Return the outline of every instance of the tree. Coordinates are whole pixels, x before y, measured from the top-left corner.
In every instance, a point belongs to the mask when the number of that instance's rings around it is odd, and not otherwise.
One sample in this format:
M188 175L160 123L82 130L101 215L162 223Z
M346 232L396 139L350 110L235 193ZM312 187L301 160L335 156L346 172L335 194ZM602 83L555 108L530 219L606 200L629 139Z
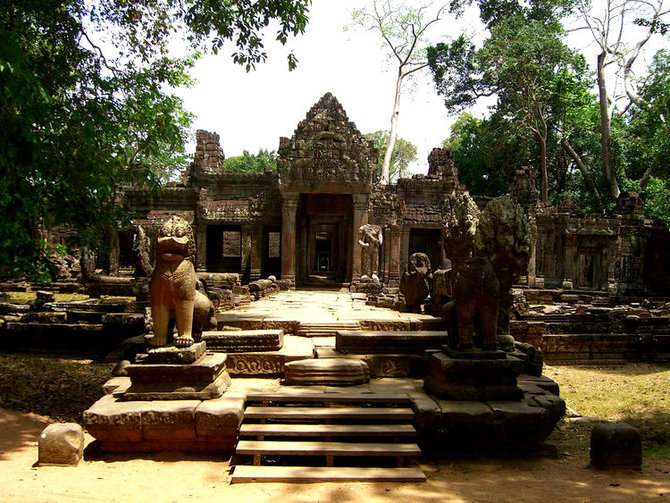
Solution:
M391 160L397 136L398 119L400 108L400 100L403 90L403 82L410 76L427 67L425 55L426 32L430 26L439 21L444 13L447 5L440 4L436 10L431 10L432 2L413 7L389 0L372 0L369 5L352 13L353 21L365 29L377 31L382 38L384 46L390 51L390 58L397 63L397 71L393 109L391 117L390 131L382 165L381 182L385 184L389 184Z
M0 0L0 115L3 133L0 137L0 259L0 273L38 272L46 251L35 229L60 225L76 230L72 235L73 245L97 246L106 230L117 225L125 217L117 203L119 184L130 183L157 189L162 176L181 167L190 118L172 89L190 83L188 72L201 50L217 51L229 40L238 47L233 59L250 69L267 57L263 50L262 31L272 21L278 21L277 39L281 42L304 31L309 0L256 2L210 2L191 0L101 0L93 3L82 0ZM169 50L178 36L187 41L194 54L180 58L170 56ZM289 66L295 66L295 56L289 55Z
M407 140L398 137L395 143L393 152L390 158L389 175L389 182L403 177L409 164L417 160L417 150L416 146ZM378 130L372 133L364 134L365 138L374 142L374 147L378 149L380 153L378 164L377 180L381 180L383 169L383 161L388 147L390 132Z
M493 95L497 97L496 112L510 119L519 127L520 131L532 134L539 151L541 197L543 202L548 202L548 191L547 144L552 127L553 113L565 104L558 90L560 81L567 80L579 81L579 72L584 70L580 58L563 43L561 26L553 18L536 20L533 11L525 12L519 7L521 13L498 20L489 20L490 36L479 50L462 35L450 44L441 43L428 49L428 59L439 94L445 96L445 105L452 110L459 110L474 104L478 98Z
M628 112L628 125L624 134L625 157L628 169L627 175L636 181L628 183L627 189L643 192L645 199L645 212L649 217L661 219L670 225L670 164L670 126L667 119L670 115L670 51L661 50L655 56L646 78L641 81L639 89L640 96L646 105L641 107L631 107Z
M633 66L646 45L654 34L667 30L667 19L670 12L664 0L606 0L597 4L587 0L580 0L578 4L579 12L584 23L584 28L588 30L599 49L596 62L596 71L599 95L600 113L600 126L603 170L608 181L611 198L616 200L620 191L616 175L611 143L612 129L612 115L618 98L610 94L607 82L606 67L613 63L622 71L625 91L630 101L639 107L647 106L635 88ZM632 33L636 26L644 28L639 35Z
M453 150L455 163L458 168L459 181L466 187L471 194L495 197L505 194L517 168L527 161L529 153L527 146L515 133L514 125L496 113L490 119L479 119L466 112L459 116L451 127L450 136L442 143Z
M254 155L245 150L241 156L236 156L225 158L223 167L227 171L245 173L263 173L269 166L272 170L276 170L277 156L275 152L263 149L259 149L258 154Z

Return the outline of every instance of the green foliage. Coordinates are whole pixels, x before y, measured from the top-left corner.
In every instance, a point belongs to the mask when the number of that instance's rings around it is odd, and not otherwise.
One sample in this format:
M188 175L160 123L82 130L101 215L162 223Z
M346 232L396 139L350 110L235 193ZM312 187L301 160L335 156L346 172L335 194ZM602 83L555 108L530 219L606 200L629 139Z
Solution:
M563 40L564 33L559 18L570 6L569 2L546 1L527 4L515 1L482 0L477 2L482 20L487 25L490 35L479 49L462 35L450 43L438 44L428 49L428 60L438 92L445 97L445 105L451 113L459 112L473 105L484 96L496 96L496 104L492 108L492 121L500 127L504 124L505 137L513 137L513 141L528 157L514 161L539 167L542 196L546 200L559 198L577 162L562 152L564 139L569 141L575 130L593 137L593 130L586 130L588 112L596 102L589 91L591 83L584 58L567 47ZM481 180L479 174L484 173L496 179L492 165L488 163L477 169L469 167L470 172L479 173L471 183ZM471 130L472 135L482 134L478 141L486 145L490 141L487 137L489 124L482 130ZM452 3L452 8L461 8L462 4ZM464 161L472 165L473 156ZM588 167L582 162L581 169L588 171ZM578 157L579 148L572 151ZM498 192L499 186L489 192Z
M527 146L513 134L514 128L511 123L498 115L494 115L489 119L478 119L467 113L462 113L451 126L451 135L442 143L453 150L460 182L465 185L471 194L496 197L506 193L508 186L514 175L516 169L524 163L528 155Z
M670 174L670 122L670 66L670 51L661 50L655 56L647 76L642 82L640 95L647 105L642 107L631 107L628 117L629 121L629 128L625 131L626 153L627 163L629 167L628 174L632 179L639 179L648 168L653 175L667 178Z
M37 228L64 225L74 229L71 245L97 246L106 231L125 219L118 202L119 186L128 182L158 190L161 181L184 167L184 147L191 119L172 89L190 84L189 72L201 49L218 50L226 40L233 40L239 50L233 58L248 69L265 59L260 32L273 20L279 21L278 39L284 43L289 35L301 33L307 20L305 14L310 0L259 2L212 2L188 0L101 0L93 3L82 0L0 0L0 123L4 128L0 140L0 263L0 274L37 273L44 267L45 252ZM168 50L178 36L188 39L193 55L181 58L171 57ZM289 66L296 64L294 57L289 59Z
M417 160L417 147L408 141L402 138L397 138L395 144L391 157L389 172L391 181L401 178L405 175L408 165ZM378 130L372 133L364 134L365 138L374 142L374 147L378 149L380 154L378 164L378 168L376 180L380 179L382 172L383 160L388 146L389 136L389 131Z
M226 158L224 162L224 170L233 172L252 173L263 173L268 166L274 171L276 171L277 156L275 152L263 149L259 149L258 154L254 155L245 150L243 151L243 155Z

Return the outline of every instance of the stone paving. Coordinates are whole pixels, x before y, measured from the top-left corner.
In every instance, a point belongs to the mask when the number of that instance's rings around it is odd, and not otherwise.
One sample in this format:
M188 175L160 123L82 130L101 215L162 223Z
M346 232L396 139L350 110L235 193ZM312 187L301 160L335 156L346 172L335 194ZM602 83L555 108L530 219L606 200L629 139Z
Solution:
M405 325L413 321L431 321L437 319L430 315L411 313L403 313L389 309L366 305L366 295L353 293L346 290L335 291L329 290L291 290L279 292L273 295L234 309L223 314L232 318L237 317L248 319L254 318L269 321L274 319L281 320L294 320L304 323L336 323L340 322L375 320L391 322L396 322L400 325Z

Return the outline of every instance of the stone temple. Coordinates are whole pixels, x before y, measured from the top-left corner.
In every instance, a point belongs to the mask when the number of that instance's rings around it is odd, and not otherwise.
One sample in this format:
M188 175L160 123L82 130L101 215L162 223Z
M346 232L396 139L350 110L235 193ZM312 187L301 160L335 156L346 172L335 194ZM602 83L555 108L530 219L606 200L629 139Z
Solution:
M276 172L252 173L225 172L218 134L198 130L195 157L180 183L169 184L157 197L146 190L126 189L122 203L132 212L134 224L142 226L153 239L159 226L173 215L179 215L193 226L197 244L196 271L240 273L243 283L272 275L302 285L316 282L349 283L361 277L361 247L356 245L358 229L366 222L382 227L383 239L379 259L379 277L384 283L397 284L412 253L425 252L435 270L448 265L441 236L446 210L445 201L466 191L459 181L451 150L436 147L428 157L428 173L385 186L374 182L379 152L363 137L335 97L328 92L307 113L290 138L280 138ZM663 252L670 247L670 232L663 226L643 217L643 200L635 193L623 193L611 217L584 215L569 200L558 208L539 204L532 170L521 168L510 186L510 195L527 210L535 228L535 241L525 281L531 286L588 288L622 294L667 294L670 290L670 270L664 265ZM111 238L110 274L116 274L133 264L132 244L135 228L120 231ZM488 199L474 197L481 209Z

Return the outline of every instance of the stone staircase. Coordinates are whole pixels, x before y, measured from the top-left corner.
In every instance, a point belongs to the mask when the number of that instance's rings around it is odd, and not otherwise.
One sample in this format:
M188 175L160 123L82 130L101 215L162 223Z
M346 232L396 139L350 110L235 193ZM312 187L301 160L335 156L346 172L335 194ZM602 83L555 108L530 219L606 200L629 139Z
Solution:
M296 336L311 337L334 337L338 331L361 331L361 324L357 321L334 321L332 322L319 323L317 322L300 322L295 334Z
M236 464L232 477L232 483L250 482L384 481L403 482L422 482L426 480L424 473L417 468L403 466L407 458L419 457L422 453L415 441L416 431L413 425L414 413L406 397L388 394L332 393L310 393L290 390L273 393L256 393L248 395L235 458L252 457L253 465Z

